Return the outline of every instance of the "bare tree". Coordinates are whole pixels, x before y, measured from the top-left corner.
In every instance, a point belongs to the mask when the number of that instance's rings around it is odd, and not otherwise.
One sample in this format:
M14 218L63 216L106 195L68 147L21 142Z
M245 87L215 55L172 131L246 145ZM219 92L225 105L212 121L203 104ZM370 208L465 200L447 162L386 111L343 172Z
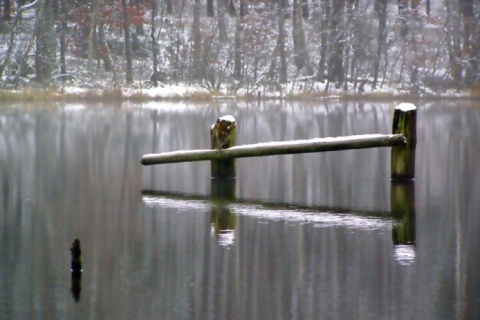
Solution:
M408 7L409 0L397 0L398 14L399 19L401 24L401 30L400 34L404 39L407 35L409 30L407 17Z
M242 75L242 69L243 65L242 61L243 39L243 21L245 13L245 7L244 0L240 0L240 10L237 11L236 20L235 30L234 45L234 79L241 79Z
M56 42L55 27L54 4L54 0L41 0L38 8L37 9L37 18L39 22L36 32L36 41L35 66L36 80L42 83L47 84L51 79L56 63Z
M387 15L387 0L376 0L374 5L376 16L377 14L378 22L377 53L376 58L374 61L374 73L373 86L372 84L373 89L376 89L378 78L379 68L381 59L383 54L386 47L386 37Z
M446 26L447 36L448 50L450 69L451 75L454 81L459 82L462 80L462 66L460 62L461 60L460 53L461 55L460 42L460 24L458 12L452 2L452 0L445 0L445 5L447 12L447 19Z
M210 17L214 17L214 1L212 0L207 0L207 16Z
M93 1L92 6L92 11L90 17L90 22L88 32L88 37L87 41L88 45L87 68L88 72L90 75L90 77L93 77L93 64L94 44L94 40L96 27L97 19L99 8L99 0L91 0Z
M13 25L10 31L8 43L6 52L3 61L0 65L0 79L3 74L5 69L10 62L14 48L15 43L15 39L16 29L20 22L22 14L25 11L37 7L40 1L41 0L36 0L31 3L20 7L17 11L14 21ZM39 20L37 19L35 23L35 30L38 28ZM31 43L33 40L36 36L36 32L35 31Z
M303 28L302 19L302 0L293 0L293 14L292 35L294 46L294 61L296 66L299 71L308 65L309 60L305 40L305 36Z
M463 50L465 57L465 59L468 63L465 77L468 85L475 81L476 77L478 76L480 56L479 39L479 34L475 32L476 27L478 28L478 16L476 17L474 6L474 0L460 0L460 10L463 22Z
M105 24L103 20L100 20L98 24L98 41L97 48L99 52L98 54L99 54L103 61L105 70L108 71L112 71L113 69L113 60L111 56L110 51L105 35Z
M321 22L320 31L321 35L320 46L320 57L318 71L317 76L317 80L323 82L325 76L327 56L329 43L328 44L328 40L330 33L330 25L331 7L330 0L321 0Z
M302 16L304 19L308 19L309 17L309 7L308 0L302 0Z
M8 20L11 19L11 1L9 0L3 0L3 18L4 20Z
M125 44L126 69L126 83L133 83L133 75L132 56L131 47L130 28L130 24L128 12L128 7L127 0L122 0L123 18L123 24Z
M269 73L269 77L273 79L277 64L277 56L280 60L279 75L279 83L287 83L288 78L287 69L287 62L285 44L286 37L285 30L286 11L287 5L287 0L280 0L277 2L278 16L278 21L277 25L278 29L277 39L273 58L271 62Z
M151 78L151 80L154 86L158 86L158 51L156 35L156 27L155 20L157 16L157 5L155 0L151 0L152 11L151 14L151 24L152 28L151 32L152 52L153 72Z
M201 41L200 18L200 0L195 0L194 5L194 9L192 29L193 41L192 55L193 59L192 64L193 62L193 79L198 81L202 79L202 66Z
M66 60L66 50L67 52L66 43L66 35L68 31L67 20L67 12L68 14L67 5L67 0L60 0L61 21L60 40L60 74L63 75L63 81L65 81L65 77L67 73Z
M346 46L345 55L346 59L345 64L345 77L349 76L349 70L354 82L354 88L357 89L357 76L358 66L360 47L362 46L363 40L360 34L359 19L359 0L347 0L346 4L347 22L345 29L346 29L349 36L348 40L346 42ZM343 83L346 90L347 83L348 82ZM350 65L350 71L349 68L349 63Z
M345 0L333 0L331 26L332 31L330 39L333 43L332 49L328 63L329 63L328 74L329 81L334 81L338 87L343 83L344 79L344 68L343 61L345 42L345 36L343 28L345 8Z
M166 2L166 10L167 14L172 14L173 12L173 5L172 0L165 0Z

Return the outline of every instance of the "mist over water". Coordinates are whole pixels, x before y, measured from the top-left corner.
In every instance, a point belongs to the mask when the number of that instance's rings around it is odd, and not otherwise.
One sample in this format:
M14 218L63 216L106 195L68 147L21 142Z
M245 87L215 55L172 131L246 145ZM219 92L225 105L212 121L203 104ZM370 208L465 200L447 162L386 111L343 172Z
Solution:
M212 200L209 162L172 164L144 167L139 163L142 154L186 149L209 149L209 126L219 117L231 113L237 120L237 144L371 133L390 133L395 102L346 102L234 104L189 104L173 103L62 105L54 108L43 106L28 107L2 106L0 112L0 319L62 319L66 318L175 319L455 319L480 317L480 256L480 197L480 111L477 101L419 102L416 177L414 184L397 190L390 182L390 148L238 159L234 199ZM81 240L83 272L79 292L70 275L70 246L76 237ZM76 302L72 291L78 291L79 298ZM401 210L410 212L404 216L397 216Z

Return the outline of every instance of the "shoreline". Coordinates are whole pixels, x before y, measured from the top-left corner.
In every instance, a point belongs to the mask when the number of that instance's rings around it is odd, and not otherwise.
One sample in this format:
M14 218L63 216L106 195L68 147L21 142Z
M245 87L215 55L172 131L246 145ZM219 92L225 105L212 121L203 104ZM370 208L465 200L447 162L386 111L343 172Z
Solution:
M465 90L461 91L453 90L448 91L443 94L428 93L422 94L413 94L406 91L390 90L362 93L346 91L342 89L336 89L326 93L319 90L304 90L295 88L291 90L280 90L274 91L263 88L254 92L258 94L247 93L243 89L233 93L222 91L210 91L199 86L169 85L164 85L160 87L144 88L127 87L112 89L79 88L75 87L37 89L29 88L17 90L0 89L0 102L5 103L42 101L63 102L94 102L117 101L138 103L155 101L164 102L261 102L284 101L288 102L311 101L347 101L352 100L375 101L400 100L407 102L422 100L434 101L439 100L475 100L480 99L480 93L475 90Z

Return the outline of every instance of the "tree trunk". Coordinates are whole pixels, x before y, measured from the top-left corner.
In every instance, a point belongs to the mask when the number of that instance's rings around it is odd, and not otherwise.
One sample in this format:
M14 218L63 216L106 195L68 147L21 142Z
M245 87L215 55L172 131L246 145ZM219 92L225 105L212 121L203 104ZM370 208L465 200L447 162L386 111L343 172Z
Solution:
M466 69L466 73L465 78L468 85L474 82L474 81L477 76L480 50L478 50L478 39L479 35L475 33L475 28L476 20L474 7L473 0L460 0L460 11L462 16L463 22L463 49L462 51L465 55L464 60L468 61L468 66Z
M374 77L372 86L375 91L378 79L379 69L381 58L384 53L384 49L386 44L386 36L387 6L387 0L376 0L374 5L376 14L378 19L378 36L377 57L374 63Z
M130 24L128 14L128 7L127 0L122 0L123 17L124 19L123 23L125 42L126 69L126 83L129 84L133 83L133 76L132 59L131 46L130 29L129 31Z
M155 0L151 0L152 11L151 14L151 22L152 28L151 32L152 48L153 73L151 79L155 88L158 84L158 74L157 76L158 70L158 51L156 37L156 28L155 19L157 15L157 5Z
M143 22L138 23L138 21L135 26L135 31L137 36L140 35L145 35L145 32ZM134 0L135 6L137 11L143 12L142 6L143 8L142 0Z
M10 0L2 0L4 1L3 12L3 19L6 20L10 20L11 18L11 4Z
M214 17L214 4L213 0L207 0L207 17Z
M192 26L193 42L193 50L192 55L193 61L193 79L199 82L202 78L201 43L200 17L200 4L201 6L200 0L195 0L194 7L193 22Z
M234 41L234 78L238 80L242 78L242 50L243 44L242 46L243 30L243 19L241 15L241 9L236 16L236 21ZM244 0L239 0L242 1Z
M462 80L462 66L460 63L460 41L459 37L460 33L460 23L458 17L458 12L450 0L446 0L445 5L447 12L447 20L446 24L447 28L449 64L450 64L450 72L453 80L458 83Z
M166 0L166 10L168 14L172 14L173 12L173 5L172 0Z
M113 62L109 49L106 39L105 40L104 22L102 21L98 26L98 46L99 53L98 53L101 57L103 61L105 70L108 71L112 71L113 69Z
M287 68L285 48L285 32L286 8L287 0L279 0L277 3L277 25L278 31L276 45L273 54L273 58L272 58L268 73L270 79L275 79L277 75L277 59L281 60L280 61L279 76L279 83L287 83Z
M282 12L278 18L278 49L280 57L280 83L287 83L288 78L287 67L287 55L285 52L285 27L286 13Z
M225 20L225 16L228 9L228 5L226 4L224 0L217 0L218 16L217 15L218 21L219 39L222 43L226 41L228 38L227 29Z
M361 47L362 40L360 35L360 31L358 19L358 0L347 0L346 6L347 14L347 24L346 28L349 35L351 35L351 38L349 42L350 46L347 46L345 55L348 59L345 65L345 76L349 75L349 67L350 69L350 74L353 79L354 83L354 87L356 90L357 80L357 65L359 48ZM350 67L348 62L350 55L350 49L352 49L352 57ZM345 89L347 84L345 81Z
M5 69L10 62L11 57L13 52L15 40L16 29L20 22L22 14L25 11L34 8L39 4L39 0L35 0L35 1L27 5L20 7L17 11L14 21L13 25L10 31L7 48L4 54L4 58L0 66L0 78L1 78ZM37 32L39 23L39 19L36 19L34 29L34 34L29 41L27 47L28 47L28 53L33 45L33 42L36 37ZM23 62L22 62L19 69L21 69ZM17 69L17 75L19 72Z
M67 21L67 16L68 12L67 7L67 0L61 0L60 5L61 9L61 21L60 44L60 72L62 75L67 75L66 60L66 34L68 30ZM65 76L64 76L62 81L65 81Z
M300 70L304 68L308 62L308 56L306 48L305 37L302 22L301 0L293 0L293 18L292 35L294 46L294 59L296 67Z
M327 55L328 51L328 39L330 31L330 19L331 11L330 0L321 0L321 22L320 31L321 35L320 46L320 58L318 72L317 77L317 81L323 82L325 76Z
M53 0L41 0L37 13L37 18L39 21L36 40L35 66L36 78L38 82L47 83L51 80L56 63L56 46L55 23L53 5Z
M408 0L398 0L397 4L398 8L398 15L400 20L401 28L400 34L404 39L407 35L409 30L408 25L407 15L408 7Z
M302 0L302 16L304 19L308 19L309 17L309 7L308 0Z
M345 0L335 0L333 3L333 7L331 23L332 35L330 41L333 43L332 50L329 61L328 75L329 81L335 82L337 87L341 86L344 80L344 69L343 62L345 35L343 29L345 6Z
M87 70L89 74L90 77L93 77L93 63L94 45L94 41L96 25L96 19L98 11L98 4L99 0L93 0L92 11L90 17L90 21L88 37L88 49L87 66Z
M246 15L247 10L245 1L247 0L239 0L240 12L240 16L242 19L243 22L243 19Z
M236 15L236 9L234 4L234 0L225 0L228 1L229 14L231 17L235 17Z

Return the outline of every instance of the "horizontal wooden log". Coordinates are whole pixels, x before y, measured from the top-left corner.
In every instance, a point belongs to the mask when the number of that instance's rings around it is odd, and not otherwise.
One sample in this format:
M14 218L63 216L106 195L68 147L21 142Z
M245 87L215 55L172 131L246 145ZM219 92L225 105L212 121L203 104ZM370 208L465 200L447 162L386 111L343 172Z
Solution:
M192 150L168 152L156 154L147 154L142 157L141 162L144 165L151 165L169 163L231 159L235 158L250 157L291 154L307 153L331 151L372 148L404 145L406 141L404 136L400 134L387 135L379 134L370 134L366 135L359 135L340 137L318 138L303 140L299 140L280 142L271 142L237 146L225 149Z

